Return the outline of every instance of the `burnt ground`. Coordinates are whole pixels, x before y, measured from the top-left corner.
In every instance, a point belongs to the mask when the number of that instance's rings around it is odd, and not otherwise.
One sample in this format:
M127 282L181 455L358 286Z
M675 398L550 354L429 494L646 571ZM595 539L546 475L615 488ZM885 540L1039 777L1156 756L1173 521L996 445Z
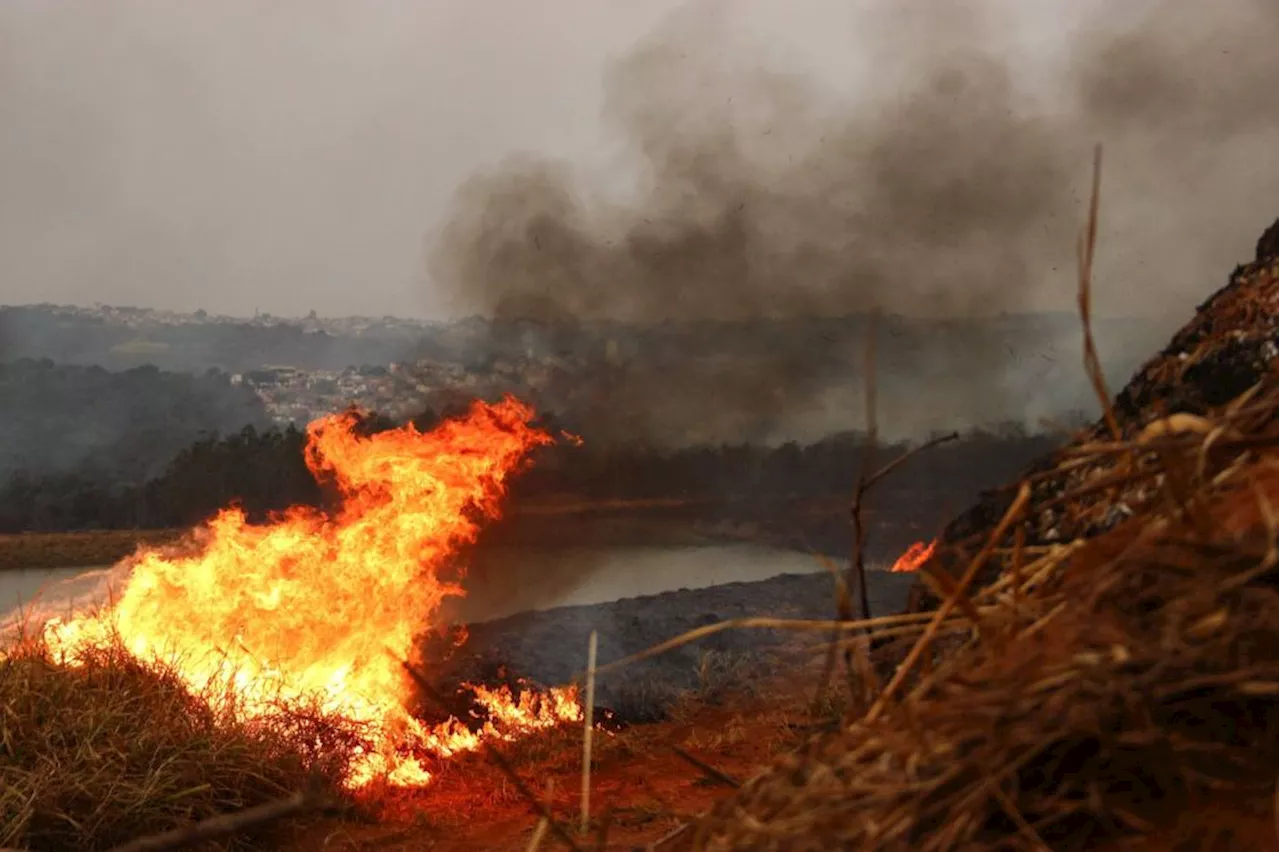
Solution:
M835 726L847 706L844 681L835 678L820 686L826 632L783 644L783 633L756 630L725 632L601 677L597 683L598 733L592 754L592 835L581 838L582 848L642 849L709 809L737 784L777 757L801 747L815 733ZM566 682L584 668L589 631L599 630L599 661L602 665L707 623L752 615L829 618L834 610L831 576L821 572L624 599L599 605L562 607L471 625L468 640L442 661L448 643L439 643L430 666L438 691L451 693L461 681L509 682L522 678L546 685ZM328 849L343 852L374 848L407 852L471 852L478 849L527 849L538 817L507 777L508 770L524 781L565 827L578 824L583 734L578 725L566 725L496 746L508 768L502 771L485 752L467 752L433 766L434 783L379 804L376 818L339 815L301 826L288 850ZM902 609L912 577L875 571L868 577L872 613L890 613ZM460 700L452 713L466 719L470 706ZM423 718L439 718L423 700ZM608 844L594 842L607 824ZM541 848L557 845L549 836Z
M592 630L598 631L598 661L601 665L634 654L700 626L751 616L828 619L835 615L832 577L824 572L682 590L588 606L573 606L516 615L469 626L464 644L452 647L448 635L428 644L424 654L442 692L452 693L461 682L512 683L521 679L544 685L566 684L585 669L588 638ZM787 635L777 630L740 629L721 632L601 676L596 685L597 705L611 710L620 722L633 723L660 720L682 692L695 691L701 694L733 688L762 674L771 653ZM872 615L884 615L902 610L912 583L911 575L869 572L868 587Z

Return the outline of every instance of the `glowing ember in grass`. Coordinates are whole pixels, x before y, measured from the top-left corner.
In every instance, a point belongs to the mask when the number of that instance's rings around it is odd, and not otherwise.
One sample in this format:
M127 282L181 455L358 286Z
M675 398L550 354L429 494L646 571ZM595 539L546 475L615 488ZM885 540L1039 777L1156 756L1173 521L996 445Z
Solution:
M937 539L927 544L919 541L913 544L899 557L891 568L891 572L912 572L916 571L933 556L937 546Z
M431 779L418 757L475 749L482 737L508 738L582 717L572 689L541 696L475 687L478 704L489 711L490 721L477 733L453 721L429 730L405 709L413 690L399 662L411 656L414 637L430 624L445 597L463 592L437 575L448 556L477 535L474 513L496 518L506 479L531 449L552 439L529 424L533 411L510 397L497 405L475 404L467 416L421 434L412 425L365 438L355 435L356 418L349 414L326 417L309 425L306 461L315 476L333 478L342 496L342 508L331 515L296 507L270 524L252 527L239 509L225 509L206 525L199 554L178 557L145 551L134 557L129 581L107 611L47 622L43 634L52 650L74 665L77 649L109 643L114 633L138 658L170 660L193 691L232 689L240 716L250 721L290 702L315 701L323 711L365 724L377 749L359 756L348 780L354 788L384 776L393 784L417 786Z

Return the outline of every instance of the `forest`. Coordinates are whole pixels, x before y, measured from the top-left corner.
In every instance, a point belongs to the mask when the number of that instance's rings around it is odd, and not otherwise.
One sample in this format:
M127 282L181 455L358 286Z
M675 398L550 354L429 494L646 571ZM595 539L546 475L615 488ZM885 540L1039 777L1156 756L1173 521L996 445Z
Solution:
M233 386L228 375L213 369L196 374L168 372L149 365L114 373L100 367L57 364L47 359L20 359L0 364L0 478L9 478L25 470L27 477L88 478L97 481L131 481L159 476L179 451L206 435L232 433L249 424L261 429L270 423L264 406L249 388Z

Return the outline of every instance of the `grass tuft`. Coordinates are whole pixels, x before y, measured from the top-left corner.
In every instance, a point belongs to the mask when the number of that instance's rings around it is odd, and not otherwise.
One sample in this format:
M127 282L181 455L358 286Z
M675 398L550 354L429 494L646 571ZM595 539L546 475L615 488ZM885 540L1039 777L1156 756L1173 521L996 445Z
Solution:
M27 641L0 656L0 846L55 852L109 849L137 838L185 827L207 818L270 802L300 791L336 799L349 757L359 742L358 732L336 721L295 709L247 724L235 720L230 703L216 696L192 694L170 667L140 661L118 646L86 651L74 667L59 664L39 642ZM218 848L240 848L274 830L268 825Z

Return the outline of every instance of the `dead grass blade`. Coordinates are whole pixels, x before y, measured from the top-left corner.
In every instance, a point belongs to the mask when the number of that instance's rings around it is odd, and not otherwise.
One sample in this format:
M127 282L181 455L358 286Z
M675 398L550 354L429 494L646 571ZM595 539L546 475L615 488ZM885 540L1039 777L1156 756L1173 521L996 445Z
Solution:
M537 822L528 844L526 848L527 852L536 852L540 848L548 827L548 823L545 817L540 817Z
M875 720L921 658L928 650L933 638L943 621L956 605L985 563L996 543L1002 540L1010 525L1020 520L1030 500L1030 489L1024 485L998 525L992 533L987 545L974 558L950 595L935 615L924 635L917 642L904 662L898 668L889 683L868 712L866 718L869 722Z
M588 641L587 668L584 710L584 730L581 787L581 807L580 832L585 834L589 828L593 721L598 639L598 632L592 629Z
M709 779L729 787L736 789L741 786L741 782L724 772L698 758L679 746L672 745L671 749L675 754L698 770Z
M287 798L262 804L233 813L211 817L187 827L141 838L113 847L109 852L164 852L221 839L243 831L299 814L322 806L323 800L313 795L298 793Z
M1091 285L1099 216L1102 157L1102 145L1096 145L1094 151L1092 179L1088 219L1080 242L1078 264L1078 304L1084 335L1084 354L1085 368L1101 407L1102 415L1113 440L1121 441L1121 433L1097 353L1091 326Z
M748 617L723 621L698 627L644 650L596 668L597 677L721 632L736 629L769 629L798 632L823 632L831 630L849 632L914 623L932 618L934 613L909 613L854 621L832 620L793 619L766 617ZM581 681L585 674L580 674L573 680Z

